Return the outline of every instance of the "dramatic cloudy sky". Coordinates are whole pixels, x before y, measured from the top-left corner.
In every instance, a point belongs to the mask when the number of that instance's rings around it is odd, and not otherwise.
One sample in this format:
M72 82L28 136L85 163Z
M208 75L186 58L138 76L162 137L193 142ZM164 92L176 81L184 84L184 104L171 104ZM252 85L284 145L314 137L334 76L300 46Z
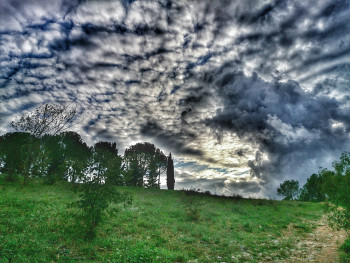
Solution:
M116 141L121 152L131 144L141 141L153 142L167 153L172 152L175 158L177 188L198 187L202 189L225 194L237 193L246 196L274 197L277 185L287 179L297 179L303 184L308 176L317 171L320 166L329 167L342 151L349 150L350 107L350 0L287 1L215 0L82 1L74 0L0 0L0 58L1 134L10 131L9 123L14 117L26 113L47 102L76 103L82 107L79 125L73 127L90 144L99 140Z

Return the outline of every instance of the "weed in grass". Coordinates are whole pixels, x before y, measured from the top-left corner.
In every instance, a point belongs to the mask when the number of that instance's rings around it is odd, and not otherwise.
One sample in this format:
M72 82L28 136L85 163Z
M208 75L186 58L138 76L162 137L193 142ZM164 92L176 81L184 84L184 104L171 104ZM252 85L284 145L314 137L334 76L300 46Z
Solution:
M253 228L250 223L245 223L243 226L244 231L249 232L249 233L253 232Z

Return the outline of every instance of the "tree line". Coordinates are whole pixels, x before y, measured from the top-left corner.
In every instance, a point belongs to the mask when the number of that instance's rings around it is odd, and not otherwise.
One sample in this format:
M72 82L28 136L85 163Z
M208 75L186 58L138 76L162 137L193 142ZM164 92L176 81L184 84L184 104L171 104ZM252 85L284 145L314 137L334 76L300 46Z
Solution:
M277 194L284 197L284 200L293 200L317 202L325 202L325 207L328 212L328 216L330 224L339 228L343 228L349 236L350 232L350 152L345 152L341 154L340 159L333 162L332 169L320 168L318 172L313 174L308 178L306 183L303 187L299 188L299 182L295 180L287 180L282 183L277 190ZM349 252L350 250L350 244L349 246Z
M76 119L77 109L57 104L45 104L26 116L24 115L12 122L11 125L15 132L10 132L0 136L0 173L5 174L8 181L22 180L25 185L33 178L42 178L46 184L53 184L58 181L68 181L74 183L85 182L95 176L101 178L101 183L109 182L114 185L127 186L135 186L151 188L160 188L160 175L166 172L168 189L173 190L175 185L173 161L171 153L167 156L153 144L145 142L135 144L126 149L123 156L119 155L116 143L103 141L97 142L91 147L86 144L78 133L67 130Z
M350 152L343 152L341 155L339 160L333 162L332 165L333 169L320 168L318 172L313 174L308 178L304 186L300 188L298 180L287 180L280 184L280 185L277 189L277 194L283 197L284 200L294 200L316 202L322 202L330 200L334 201L341 199L345 202L350 203Z
M69 130L76 121L78 112L77 108L58 104L44 104L28 115L24 115L14 120L11 125L15 132L10 132L0 136L0 175L5 177L6 181L22 181L25 186L31 179L40 178L47 184L52 184L62 181L70 181L74 186L74 191L79 191L79 198L71 203L71 207L76 207L81 211L81 215L77 216L77 221L82 222L86 228L86 237L90 240L94 238L97 227L101 222L111 203L122 203L126 206L132 203L132 196L125 192L118 192L115 186L134 186L152 188L160 188L160 175L166 171L167 177L167 188L173 191L175 183L173 159L171 153L167 156L153 144L146 142L135 144L126 149L123 156L119 155L115 142L100 141L91 146L87 145L78 133Z

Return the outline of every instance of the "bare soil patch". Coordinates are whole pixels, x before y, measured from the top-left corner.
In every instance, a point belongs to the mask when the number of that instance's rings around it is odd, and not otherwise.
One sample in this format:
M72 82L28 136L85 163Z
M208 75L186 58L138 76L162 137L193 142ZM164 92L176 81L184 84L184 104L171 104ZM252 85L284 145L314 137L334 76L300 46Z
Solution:
M325 216L323 216L320 221L317 222L317 227L313 229L312 233L307 233L303 236L297 239L295 249L292 249L289 258L285 260L280 262L290 263L305 262L309 262L326 263L324 262L334 263L339 262L339 256L338 249L345 240L346 238L346 234L344 230L337 231L328 226L327 220ZM293 225L290 225L286 234L289 235L293 235Z

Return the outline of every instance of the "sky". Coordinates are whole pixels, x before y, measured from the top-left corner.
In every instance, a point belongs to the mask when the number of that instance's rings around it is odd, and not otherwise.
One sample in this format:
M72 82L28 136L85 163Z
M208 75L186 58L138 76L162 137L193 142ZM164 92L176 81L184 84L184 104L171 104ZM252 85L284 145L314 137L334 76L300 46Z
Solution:
M27 114L45 103L77 104L81 109L78 124L73 127L90 145L98 141L112 141L117 143L120 154L127 147L138 142L147 141L153 143L167 154L171 152L175 161L176 189L193 187L225 195L238 194L248 197L275 198L278 185L285 180L298 180L302 186L308 177L323 167L331 167L332 161L338 159L341 153L349 150L350 104L350 0L317 1L283 0L276 1L204 0L93 1L71 0L0 0L0 135L11 131L9 123L17 116Z

